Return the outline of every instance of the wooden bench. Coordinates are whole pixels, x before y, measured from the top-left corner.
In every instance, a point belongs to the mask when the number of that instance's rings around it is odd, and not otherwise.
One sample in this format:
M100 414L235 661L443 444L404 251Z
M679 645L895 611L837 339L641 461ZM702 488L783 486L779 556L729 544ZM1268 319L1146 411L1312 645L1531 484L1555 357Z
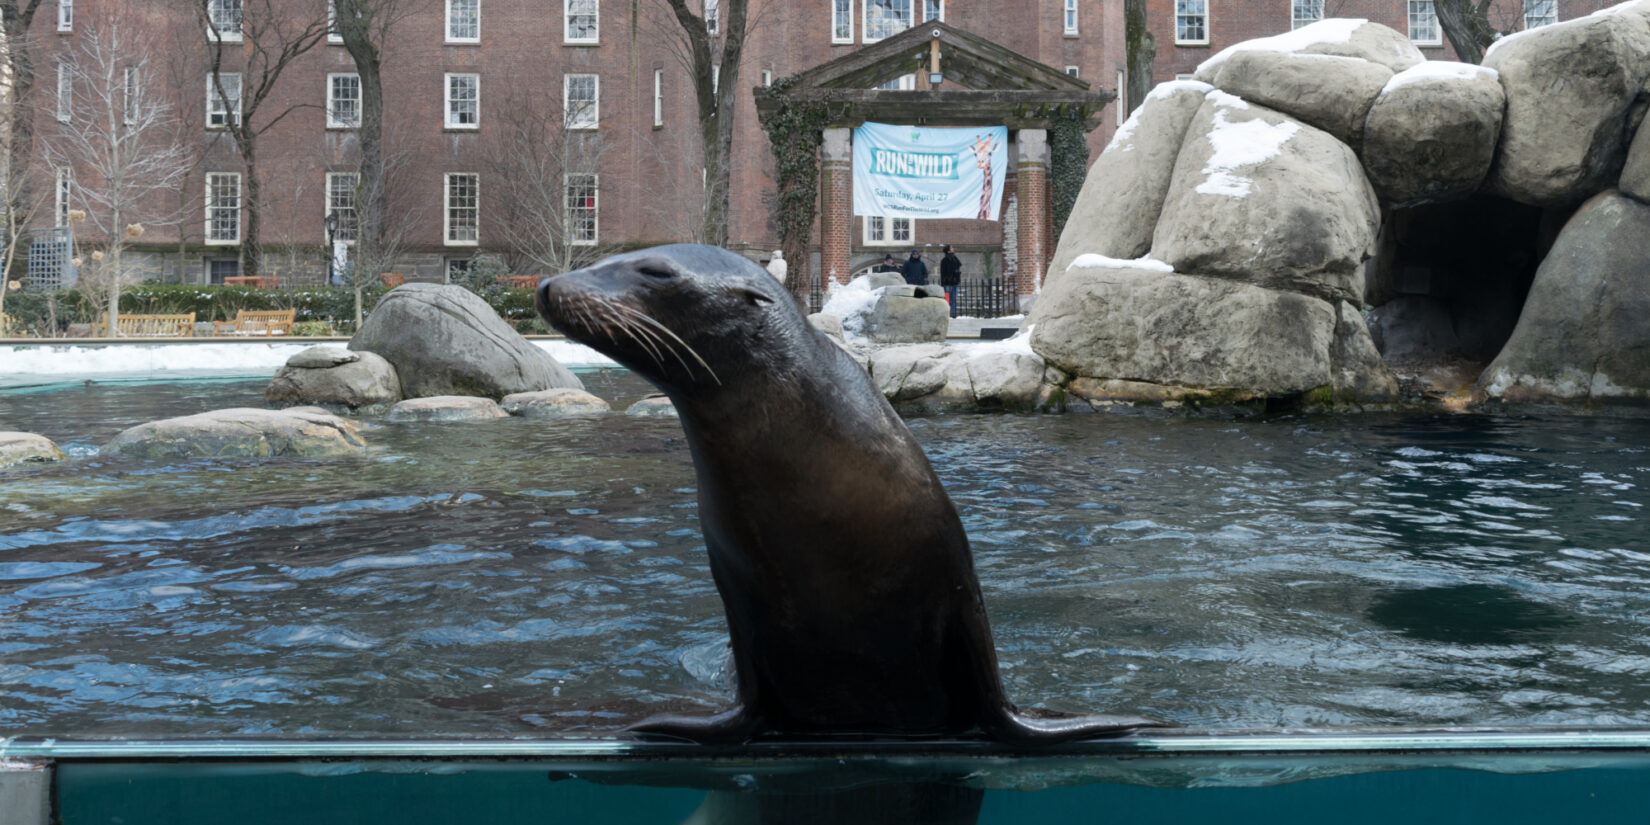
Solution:
M182 314L120 314L117 319L114 337L193 337L196 313ZM103 336L110 337L107 312L100 325Z
M526 275L512 275L503 277L509 288L522 289L535 289L541 281L540 276Z
M380 274L380 280L384 286L392 288L405 284L405 276L398 273L385 272Z
M296 309L259 311L238 310L235 320L212 323L214 335L292 335Z

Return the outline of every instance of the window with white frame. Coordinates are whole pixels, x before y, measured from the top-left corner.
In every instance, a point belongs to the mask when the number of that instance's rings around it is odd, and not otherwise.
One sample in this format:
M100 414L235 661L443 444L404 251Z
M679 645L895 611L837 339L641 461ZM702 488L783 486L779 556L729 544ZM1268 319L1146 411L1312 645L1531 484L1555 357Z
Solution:
M598 241L598 176L593 174L570 174L565 177L566 215L568 231L567 243L574 245L595 245Z
M69 225L69 213L72 201L72 170L68 167L56 167L55 172L55 182L54 191L55 195L54 214L56 227L65 227Z
M338 219L336 231L333 236L334 240L353 243L358 239L358 214L356 206L357 191L359 186L359 173L327 173L325 176L327 203L326 215L337 215Z
M564 77L564 126L569 129L596 129L599 124L599 76L592 74L569 74Z
M832 13L832 33L831 42L836 43L854 43L854 27L853 0L833 0Z
M449 173L445 175L444 200L444 236L446 245L477 245L479 238L478 228L479 220L479 175L475 173Z
M342 36L337 27L337 0L328 0L327 9L328 17L327 21L328 27L327 42L333 44L341 44L343 40Z
M1176 24L1175 43L1180 44L1205 44L1209 42L1208 23L1208 0L1176 0Z
M923 14L919 22L930 20L944 20L944 13L943 0L923 0Z
M72 64L66 59L61 59L56 63L57 75L57 82L55 104L55 114L58 121L66 123L71 120L73 100L73 82L74 70Z
M1075 65L1066 65L1064 68L1065 73L1072 77L1080 77L1080 67Z
M863 42L872 43L901 32L913 26L912 13L912 0L864 0Z
M599 0L564 0L564 41L570 43L596 43L599 39Z
M773 82L773 71L770 69L764 69L761 74L762 86L767 87L771 87Z
M1526 30L1552 24L1557 22L1557 10L1558 0L1525 0L1525 13L1524 20Z
M140 82L140 70L138 66L129 66L124 68L123 77L123 121L126 126L133 126L137 124L140 116L141 97Z
M664 125L663 114L662 71L656 69L654 73L653 94L653 126L658 129Z
M1128 106L1126 80L1127 76L1125 70L1119 69L1116 74L1116 88L1117 99L1113 102L1115 124L1120 127L1125 120Z
M1418 44L1442 44L1441 32L1432 0L1408 0L1408 30L1411 41Z
M1063 17L1063 30L1066 35L1074 35L1078 34L1078 0L1064 0Z
M880 216L865 216L864 221L864 243L868 245L907 245L913 240L913 220L909 218L891 218Z
M243 9L243 0L208 0L207 11L211 32L219 41L240 41L242 37Z
M875 87L878 90L901 91L910 91L915 90L916 80L915 74L906 74L885 82Z
M1292 30L1320 21L1324 16L1324 0L1291 0L1291 20Z
M446 127L450 129L479 129L479 75L467 73L447 73L446 78Z
M225 128L231 124L240 124L242 79L239 73L223 73L216 76L207 75L207 128L218 129ZM222 95L218 92L221 83Z
M719 33L719 0L704 0L704 18L708 35L715 35Z
M73 30L74 9L73 0L58 0L57 30L61 32L68 32Z
M446 43L480 43L480 0L446 0Z
M241 173L208 173L206 177L205 222L205 243L218 245L240 243Z
M361 88L359 75L352 73L330 73L327 77L327 128L355 128L360 125L361 109Z

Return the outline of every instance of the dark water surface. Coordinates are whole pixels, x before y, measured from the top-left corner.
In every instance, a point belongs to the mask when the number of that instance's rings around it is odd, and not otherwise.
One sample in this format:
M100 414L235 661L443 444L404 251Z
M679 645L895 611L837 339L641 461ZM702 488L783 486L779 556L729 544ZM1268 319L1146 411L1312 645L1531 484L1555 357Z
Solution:
M230 406L261 406L262 381L113 385L0 395L0 429L41 432L66 447L73 461L0 473L0 729L7 735L589 735L661 710L712 709L727 699L720 605L705 565L690 460L676 423L626 419L371 426L367 457L339 460L147 462L96 457L95 447L136 422ZM1650 553L1644 529L1650 421L1381 415L1232 420L1135 416L950 415L909 421L954 497L970 534L1010 693L1022 705L1146 713L1191 726L1650 724ZM628 374L586 374L589 387L621 408L648 390Z

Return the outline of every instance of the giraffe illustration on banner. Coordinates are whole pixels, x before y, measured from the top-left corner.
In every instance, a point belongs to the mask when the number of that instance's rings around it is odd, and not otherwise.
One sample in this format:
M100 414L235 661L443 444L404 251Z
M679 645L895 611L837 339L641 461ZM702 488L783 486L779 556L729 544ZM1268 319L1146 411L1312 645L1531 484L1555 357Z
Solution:
M975 155L977 167L981 169L983 177L983 185L979 202L977 219L986 220L991 218L991 209L994 184L992 170L991 157L996 145L995 137L990 135L982 135L977 137L971 147Z

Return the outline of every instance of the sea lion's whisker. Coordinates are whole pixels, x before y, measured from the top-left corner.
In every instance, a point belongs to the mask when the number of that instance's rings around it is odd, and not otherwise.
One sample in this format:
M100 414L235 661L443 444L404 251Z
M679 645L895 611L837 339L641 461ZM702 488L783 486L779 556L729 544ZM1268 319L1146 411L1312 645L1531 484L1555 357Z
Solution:
M619 308L629 313L635 318L648 324L676 341L704 368L707 373L718 385L723 384L714 371L704 359L689 345L672 330L647 314L630 307L620 306ZM684 368L688 366L684 362Z

